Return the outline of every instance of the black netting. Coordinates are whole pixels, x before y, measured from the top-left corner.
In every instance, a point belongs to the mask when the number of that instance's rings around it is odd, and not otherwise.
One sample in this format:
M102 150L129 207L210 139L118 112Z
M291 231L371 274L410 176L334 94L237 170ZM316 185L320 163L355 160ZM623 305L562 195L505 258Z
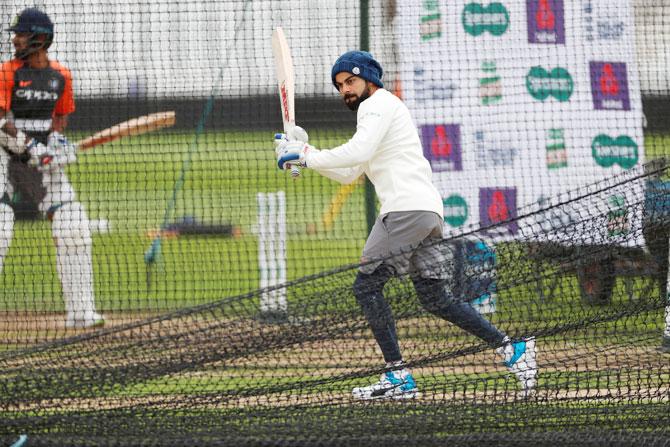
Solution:
M246 446L491 445L670 446L670 311L667 288L670 229L670 185L668 171L670 6L651 1L558 0L479 2L404 1L152 0L147 2L50 0L38 3L54 25L48 59L62 63L21 71L21 38L37 49L50 25L41 22L36 32L25 32L13 18L27 6L15 1L2 3L2 28L13 27L0 44L4 63L0 75L0 291L0 444L16 446L63 445L225 445ZM408 106L444 207L444 239L432 242L423 266L447 278L394 275L382 290L390 309L380 303L374 282L358 283L362 251L379 208L372 185L362 177L343 186L306 168L296 180L278 170L273 138L282 125L271 36L278 26L285 32L294 61L296 122L309 132L309 142L322 150L346 143L355 131L358 117L343 105L332 84L330 68L341 53L354 48L369 49L384 67L384 85ZM370 327L391 328L391 314L406 369L416 381L416 389L397 399L359 400L353 390L373 384L389 371ZM161 112L174 112L175 120L87 148L85 138L119 123ZM80 147L48 143L62 152L39 154L49 130L61 126L62 115L69 115L63 134ZM490 340L472 335L487 321L509 338ZM15 146L3 118L33 139ZM65 103L60 86L71 76L74 108Z

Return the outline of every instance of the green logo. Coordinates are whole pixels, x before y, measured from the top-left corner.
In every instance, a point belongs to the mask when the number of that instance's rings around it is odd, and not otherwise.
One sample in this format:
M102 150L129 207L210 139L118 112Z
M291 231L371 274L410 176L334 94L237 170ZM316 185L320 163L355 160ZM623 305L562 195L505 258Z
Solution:
M481 104L488 106L499 102L503 99L502 92L502 84L501 77L496 74L496 61L483 61L481 66L483 73L483 77L480 78L479 83Z
M485 7L479 3L472 2L466 5L462 14L462 23L464 28L467 33L473 36L478 36L487 31L494 36L499 36L505 33L509 26L509 15L507 10L503 4L498 2L494 2Z
M528 91L532 97L538 100L543 101L550 96L552 96L559 101L564 102L569 99L573 91L573 81L569 72L565 69L561 67L554 68L550 72L539 66L536 66L531 68L526 77L526 84Z
M608 206L609 210L607 216L607 228L608 236L613 237L627 234L630 230L626 205L626 200L624 196L620 195L613 195L608 198Z
M615 139L605 134L600 134L593 139L592 146L592 156L598 165L607 168L617 164L624 169L629 169L636 165L638 160L638 146L631 137L624 135L619 136Z
M556 169L563 168L568 166L568 156L565 144L564 133L564 129L558 128L553 128L548 130L548 140L546 146L546 158L547 168L551 170Z
M442 33L441 32L441 17L439 13L434 13L436 14L426 15L421 17L420 29L420 33L421 39L425 41L440 37Z
M425 41L440 37L442 33L442 26L441 15L439 9L439 0L423 0L423 6L424 12L420 19L420 33L421 39Z
M452 195L443 199L444 213L444 221L454 227L462 226L466 221L468 217L468 205L464 198L458 195Z

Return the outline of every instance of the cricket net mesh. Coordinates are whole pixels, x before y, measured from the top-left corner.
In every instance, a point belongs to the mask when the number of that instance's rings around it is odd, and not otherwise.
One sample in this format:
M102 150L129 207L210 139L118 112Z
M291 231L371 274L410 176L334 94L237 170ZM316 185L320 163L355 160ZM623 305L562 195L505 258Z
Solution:
M48 55L71 71L75 107L64 134L73 143L122 122L156 112L175 111L174 126L119 139L76 153L76 160L58 169L69 181L49 183L81 206L57 227L45 216L40 176L15 177L0 148L0 384L0 446L75 445L514 445L670 445L670 328L667 285L670 220L670 186L667 164L646 162L669 155L670 8L659 0L527 0L523 1L331 0L40 0L56 28ZM351 389L374 383L384 370L383 357L353 292L360 256L378 209L373 188L362 178L343 186L307 168L296 181L278 169L273 139L282 126L271 35L282 26L293 56L296 120L319 150L345 144L356 131L357 115L345 106L331 82L331 68L338 56L350 49L369 49L384 68L383 85L407 104L444 207L444 259L430 260L452 274L446 288L515 340L535 337L538 384L528 397L493 347L422 308L410 277L391 278L384 291L395 316L400 347L421 394L412 400L354 401ZM0 109L6 110L8 93L17 102L52 98L60 78L34 80L0 72ZM25 6L24 0L6 0L0 12L0 28L5 29ZM0 40L2 61L16 53L13 33ZM35 169L13 159L13 169L34 174ZM82 302L87 318L71 317Z
M489 318L512 337L536 337L539 382L533 395L522 397L517 379L503 365L491 347L422 309L407 278L392 279L384 291L395 313L402 350L421 390L418 398L405 401L354 401L350 389L371 382L381 372L380 355L351 289L357 266L344 267L283 285L290 303L285 320L268 321L260 311L260 291L131 323L2 353L0 358L2 438L6 443L18 434L27 433L32 445L363 445L398 441L410 445L478 445L483 442L512 445L587 444L627 445L633 443L667 445L670 434L670 361L659 348L667 300L659 263L667 262L667 252L629 253L627 258L650 269L633 278L615 280L609 295L589 296L622 267L607 263L623 251L627 240L642 232L659 232L669 217L651 204L669 200L666 189L656 187L655 176L665 173L665 169L648 173L633 172L566 194L546 208L528 209L518 220L533 220L522 238L489 246L489 262L481 262L481 252L467 251L465 241L483 243L501 235L496 226L455 235L442 243L462 266L453 285L468 302L487 292L497 295L496 312ZM616 233L616 244L602 242L573 251L565 243L609 224L609 233L618 229L609 209L598 209L595 198L642 187L649 191L640 201L618 209L638 223ZM580 284L569 271L580 263L601 266L599 272ZM573 219L560 226L546 227L549 217L569 211ZM537 293L549 281L556 281L554 293ZM543 243L552 255L540 258L535 251Z

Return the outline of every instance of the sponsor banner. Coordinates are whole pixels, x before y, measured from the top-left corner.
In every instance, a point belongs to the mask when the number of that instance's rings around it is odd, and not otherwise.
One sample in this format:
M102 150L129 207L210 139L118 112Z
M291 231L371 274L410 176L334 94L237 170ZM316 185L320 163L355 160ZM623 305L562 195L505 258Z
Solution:
M630 0L580 0L574 3L563 0L495 0L438 2L434 0L408 0L398 3L396 43L404 98L419 130L424 152L433 170L433 180L443 196L446 231L455 231L467 225L489 225L512 219L525 207L538 206L538 201L549 201L558 194L638 169L644 161L643 123L634 40L634 18ZM602 233L584 236L584 242L622 240L634 217L621 215L627 204L635 203L636 189L632 188L610 198L599 198L597 205L603 212ZM577 211L570 210L547 215L548 225L571 222ZM537 221L504 225L502 238L523 234L523 225L537 226ZM636 243L643 245L642 236L635 236Z
M616 175L598 183L598 188L591 186L589 195L557 192L546 196L539 196L536 201L528 210L533 212L519 222L519 228L531 226L535 229L526 236L532 236L532 240L558 242L568 244L616 244L626 246L639 246L641 242L637 235L642 232L642 226L645 179L634 179L643 173L643 168L639 166L623 174Z

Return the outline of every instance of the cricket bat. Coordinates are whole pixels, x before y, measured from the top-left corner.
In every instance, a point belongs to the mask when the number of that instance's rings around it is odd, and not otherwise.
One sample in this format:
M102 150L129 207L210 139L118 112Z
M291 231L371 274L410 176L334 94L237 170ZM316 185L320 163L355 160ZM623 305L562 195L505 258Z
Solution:
M173 126L176 120L174 111L167 111L141 116L115 125L111 127L98 132L86 138L75 143L79 150L86 150L102 144L110 142L123 137L139 135L165 128Z
M295 92L293 63L288 43L281 27L277 27L273 32L272 37L272 46L277 79L284 133L288 136L290 131L295 125L295 107L294 98ZM291 175L295 178L300 175L300 170L298 166L291 166Z

